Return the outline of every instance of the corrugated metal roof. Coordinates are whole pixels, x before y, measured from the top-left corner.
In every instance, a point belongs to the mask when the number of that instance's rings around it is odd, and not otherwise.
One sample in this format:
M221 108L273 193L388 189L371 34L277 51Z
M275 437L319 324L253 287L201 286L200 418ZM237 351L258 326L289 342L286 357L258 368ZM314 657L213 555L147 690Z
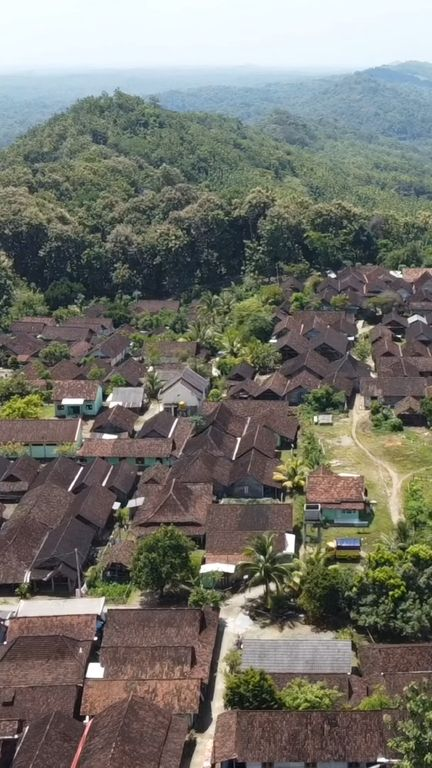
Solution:
M325 673L334 673L347 674L351 673L352 663L352 649L350 641L317 639L279 640L245 639L243 647L242 669L253 667L272 673L297 673L302 674Z

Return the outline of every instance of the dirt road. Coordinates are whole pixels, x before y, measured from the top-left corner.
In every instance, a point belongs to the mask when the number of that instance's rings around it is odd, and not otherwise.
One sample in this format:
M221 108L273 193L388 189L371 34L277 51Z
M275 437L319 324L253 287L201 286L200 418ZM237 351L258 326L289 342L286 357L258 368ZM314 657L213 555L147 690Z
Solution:
M353 440L358 447L373 463L381 468L388 477L390 482L385 486L389 502L389 510L392 521L395 525L403 518L402 497L402 487L404 482L412 473L402 476L386 461L372 453L360 440L358 434L358 428L361 423L367 420L368 416L368 412L364 409L362 397L357 394L352 412L352 420L351 431Z

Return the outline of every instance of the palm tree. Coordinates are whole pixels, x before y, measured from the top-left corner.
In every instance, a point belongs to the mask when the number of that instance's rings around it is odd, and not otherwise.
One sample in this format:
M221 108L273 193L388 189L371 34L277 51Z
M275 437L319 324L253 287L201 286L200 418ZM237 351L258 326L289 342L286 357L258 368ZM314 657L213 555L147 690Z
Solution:
M221 352L230 357L237 358L245 354L245 347L241 338L238 332L235 328L229 328L222 334L218 335L217 340L218 345Z
M308 469L306 465L299 458L291 457L284 460L276 469L273 475L273 480L280 483L285 491L286 491L290 494L303 491L306 484Z
M287 583L287 588L296 594L300 593L305 578L309 571L317 565L327 564L330 556L329 552L327 552L325 548L319 547L312 554L308 554L304 560L296 559L287 565L288 576Z
M211 291L207 291L202 294L200 301L198 309L198 316L206 318L213 320L219 309L220 309L221 303L219 296L210 292Z
M238 567L241 574L249 577L249 588L255 586L264 585L264 598L266 607L270 610L271 604L271 586L275 585L277 592L280 592L288 576L288 565L285 561L285 555L276 551L274 547L275 534L261 534L251 541L250 545L245 548L244 555L248 560L239 563Z
M148 371L147 375L145 388L147 396L151 399L156 399L161 388L162 388L163 384L156 371Z
M185 334L180 340L190 341L194 341L199 343L205 346L209 342L211 341L212 334L212 330L210 326L201 319L197 319L195 322L190 324Z

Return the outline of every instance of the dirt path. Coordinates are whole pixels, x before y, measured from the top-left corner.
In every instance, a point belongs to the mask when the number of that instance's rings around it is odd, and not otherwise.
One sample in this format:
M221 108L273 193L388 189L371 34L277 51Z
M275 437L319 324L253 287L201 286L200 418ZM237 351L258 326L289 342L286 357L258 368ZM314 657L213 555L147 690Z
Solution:
M389 502L389 510L392 521L395 525L403 518L402 499L402 490L403 484L414 472L402 476L387 462L375 455L365 447L358 437L357 431L360 424L368 419L368 413L364 409L361 396L357 394L352 412L352 421L351 432L353 440L360 450L376 465L380 467L389 478L391 484L385 486Z

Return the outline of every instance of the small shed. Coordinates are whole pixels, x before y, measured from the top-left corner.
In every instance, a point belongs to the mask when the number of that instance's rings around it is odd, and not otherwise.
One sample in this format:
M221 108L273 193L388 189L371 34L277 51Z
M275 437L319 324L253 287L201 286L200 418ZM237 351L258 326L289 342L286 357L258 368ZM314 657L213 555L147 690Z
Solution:
M107 398L107 402L110 408L114 408L116 406L122 406L125 408L138 413L142 411L145 397L144 387L117 387L113 389L112 394Z

